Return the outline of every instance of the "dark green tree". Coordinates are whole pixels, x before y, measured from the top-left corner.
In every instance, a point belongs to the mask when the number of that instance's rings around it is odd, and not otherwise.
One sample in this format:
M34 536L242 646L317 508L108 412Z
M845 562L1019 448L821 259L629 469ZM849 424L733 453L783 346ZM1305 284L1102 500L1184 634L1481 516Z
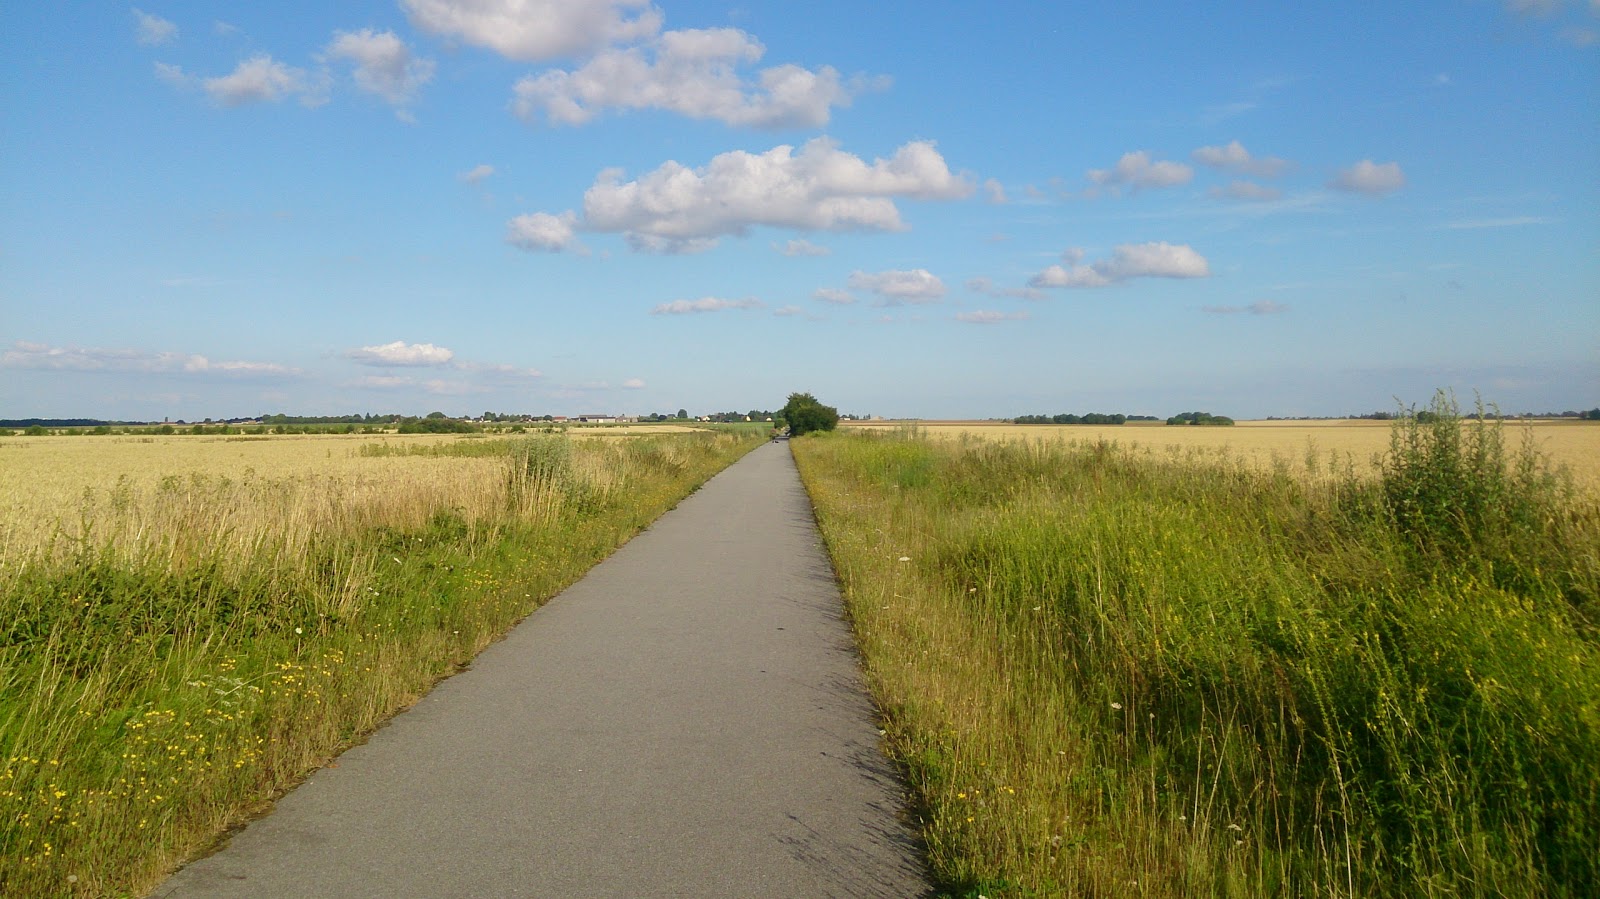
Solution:
M795 393L790 395L781 413L781 417L788 425L791 435L797 436L814 431L830 431L836 428L839 418L839 414L836 408L823 405L810 393Z

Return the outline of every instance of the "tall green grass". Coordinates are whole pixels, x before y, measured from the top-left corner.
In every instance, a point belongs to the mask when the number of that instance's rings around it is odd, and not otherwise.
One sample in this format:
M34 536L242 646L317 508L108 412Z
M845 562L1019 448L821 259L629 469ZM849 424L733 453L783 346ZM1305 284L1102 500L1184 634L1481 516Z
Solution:
M230 539L236 518L208 518L204 510L253 503L269 518L297 485L173 479L148 492L123 485L110 496L85 497L85 521L47 550L8 563L0 589L0 896L96 896L138 894L228 826L238 823L458 667L721 468L760 442L760 435L702 433L612 441L572 441L559 437L463 444L468 458L493 450L502 459L489 506L468 509L440 502L409 524L341 501L338 482L313 485L331 493L315 518L296 520L312 532ZM171 532L151 534L146 522L184 521Z
M1600 513L1592 497L1575 495L1529 451L1508 453L1500 426L1464 420L1443 396L1426 416L1402 419L1379 481L1343 476L1302 477L1162 459L1109 444L934 442L913 434L820 436L792 443L845 592L894 755L907 767L934 870L949 894L967 896L1593 896L1600 890Z

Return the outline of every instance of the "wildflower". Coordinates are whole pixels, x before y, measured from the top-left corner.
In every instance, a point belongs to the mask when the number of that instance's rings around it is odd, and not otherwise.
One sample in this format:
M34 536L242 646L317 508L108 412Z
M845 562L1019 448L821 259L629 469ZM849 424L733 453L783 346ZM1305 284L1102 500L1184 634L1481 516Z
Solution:
M1119 711L1123 709L1123 705L1119 702L1112 702L1110 705L1113 710L1117 710Z
M910 556L902 556L898 558L900 562L906 562L911 561Z
M295 634L299 635L304 633L302 627L294 627Z

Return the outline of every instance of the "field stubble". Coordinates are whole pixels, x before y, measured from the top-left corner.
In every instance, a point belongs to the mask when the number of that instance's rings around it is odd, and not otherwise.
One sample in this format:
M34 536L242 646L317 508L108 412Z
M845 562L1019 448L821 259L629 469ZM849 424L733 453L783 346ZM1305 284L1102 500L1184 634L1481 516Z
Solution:
M1378 475L1377 461L1389 448L1390 422L1365 420L1242 421L1231 427L1171 426L1160 423L1131 422L1120 426L1066 425L1018 425L1001 422L846 422L841 427L868 432L879 432L912 425L929 437L946 439L964 436L993 440L1059 440L1089 442L1110 441L1148 456L1173 461L1214 462L1241 461L1261 470L1282 469L1302 476L1355 473L1368 478ZM1579 488L1600 496L1600 422L1541 420L1505 425L1512 445L1519 445L1525 433L1534 448L1556 465L1566 468Z

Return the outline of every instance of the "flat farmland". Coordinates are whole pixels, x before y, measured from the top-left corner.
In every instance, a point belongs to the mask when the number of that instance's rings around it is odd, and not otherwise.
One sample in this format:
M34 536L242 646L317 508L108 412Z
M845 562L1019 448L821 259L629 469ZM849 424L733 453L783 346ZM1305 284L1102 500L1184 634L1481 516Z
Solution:
M1002 422L972 421L927 421L845 422L841 426L861 430L888 429L913 425L931 437L953 439L965 436L992 440L1109 441L1177 459L1223 461L1233 459L1258 467L1287 466L1293 471L1307 473L1314 458L1317 471L1354 469L1359 474L1375 474L1377 460L1390 449L1390 422L1359 420L1275 421L1242 421L1231 427L1168 426L1163 423L1131 423L1120 426L1056 425L1018 425ZM1505 443L1509 454L1520 448L1525 434L1544 457L1570 472L1576 485L1591 493L1600 493L1600 423L1565 420L1541 420L1528 423L1505 423Z

